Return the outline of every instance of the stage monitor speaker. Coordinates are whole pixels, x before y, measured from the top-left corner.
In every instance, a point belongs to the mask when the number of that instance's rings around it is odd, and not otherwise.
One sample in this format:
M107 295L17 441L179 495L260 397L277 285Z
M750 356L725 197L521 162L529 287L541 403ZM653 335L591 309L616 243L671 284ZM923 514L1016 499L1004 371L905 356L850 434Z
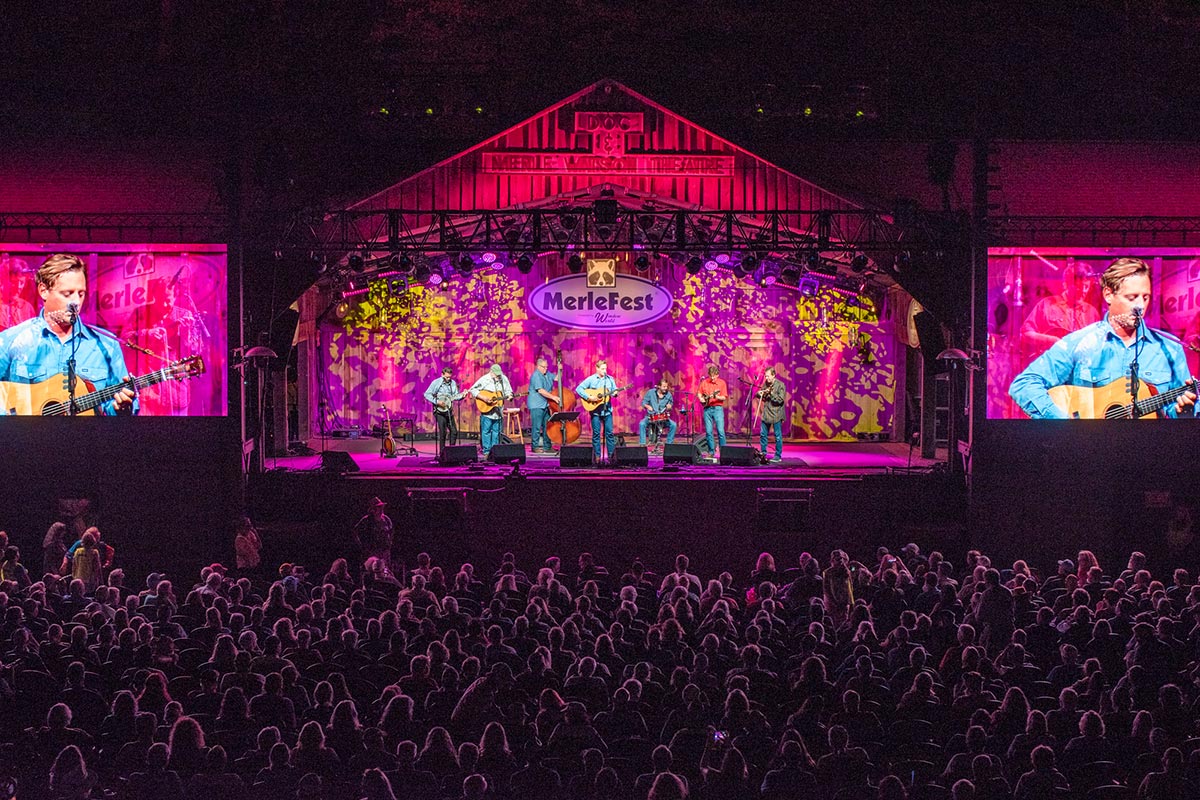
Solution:
M442 449L440 460L440 465L451 466L455 466L478 462L478 453L475 445L470 444L468 445L459 445L447 446Z
M321 471L334 472L341 474L356 472L360 471L359 467L348 452L340 451L325 451L321 453Z
M489 454L487 461L500 464L526 463L526 450L524 445L519 443L503 443L494 445Z
M560 467L585 467L592 466L593 462L593 449L589 446L565 446L560 448Z
M947 348L947 344L942 327L934 315L927 311L921 311L913 316L913 322L919 338L919 345L925 364L925 368L931 370L935 374L940 374L948 369L947 362L937 361L937 356Z
M663 453L664 465L675 464L697 464L699 460L699 448L694 444L665 444Z
M623 447L619 446L613 452L611 462L612 466L617 467L648 467L648 451L646 447L642 446Z
M720 455L719 464L726 466L753 466L759 463L757 451L753 447L739 446L725 446L720 449Z

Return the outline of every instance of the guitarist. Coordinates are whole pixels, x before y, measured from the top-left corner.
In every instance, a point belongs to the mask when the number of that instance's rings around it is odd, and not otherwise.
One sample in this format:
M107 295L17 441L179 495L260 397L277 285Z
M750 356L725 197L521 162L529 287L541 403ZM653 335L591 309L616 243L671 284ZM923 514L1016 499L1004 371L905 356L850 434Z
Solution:
M37 384L58 374L66 375L68 362L74 352L76 374L80 380L75 391L76 397L87 393L83 379L99 390L132 380L128 374L119 342L111 333L85 323L77 317L87 297L87 276L84 262L75 255L55 254L46 259L37 271L37 289L43 303L42 313L0 333L0 381L27 384ZM100 414L137 414L137 402L133 389L125 388L99 407Z
M726 443L724 406L729 397L728 387L725 381L719 377L719 367L714 364L708 367L707 376L699 385L697 392L698 398L703 406L703 417L709 454L716 458L717 451L714 447L714 427L717 434L717 441L722 449Z
M484 391L494 392L505 401L510 400L513 396L513 390L509 381L499 364L493 364L488 371L473 384L468 391L477 400ZM480 414L480 441L485 459L499 439L502 422L501 408L503 404L498 402L489 412Z
M617 444L613 429L613 418L611 402L606 400L590 412L594 461L597 465L605 462L602 456L602 443L610 457ZM584 380L576 389L577 395L592 400L604 395L610 398L619 391L615 381L607 372L607 363L605 359L600 359L595 362L595 373Z
M442 369L440 378L434 379L424 393L424 398L432 404L439 446L439 452L447 446L447 439L450 446L454 446L457 442L458 431L451 403L464 397L466 393L461 393L457 384L453 377L453 369L448 366Z
M1130 376L1130 367L1136 353L1138 361L1138 379L1161 392L1184 386L1191 378L1181 342L1169 333L1151 328L1143 321L1143 313L1150 307L1151 293L1150 267L1139 258L1123 257L1112 262L1101 276L1102 296L1109 309L1105 318L1066 335L1035 360L1013 380L1009 392L1014 401L1033 419L1063 419L1069 417L1050 397L1048 390L1058 386L1103 387ZM1188 390L1172 405L1163 409L1168 417L1192 416L1196 394Z

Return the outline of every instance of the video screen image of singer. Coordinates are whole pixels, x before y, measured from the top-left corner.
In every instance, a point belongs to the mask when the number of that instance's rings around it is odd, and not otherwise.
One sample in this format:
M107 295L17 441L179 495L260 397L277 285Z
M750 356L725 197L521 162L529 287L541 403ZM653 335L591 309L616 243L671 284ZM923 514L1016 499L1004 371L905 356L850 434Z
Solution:
M0 245L0 406L0 416L134 415L141 416L224 416L228 410L228 388L226 379L228 315L227 255L225 246L188 244L118 245ZM68 386L73 361L74 391Z
M1009 247L989 249L987 300L987 417L993 419L1166 419L1194 418L1195 376L1200 374L1200 250L1172 248Z

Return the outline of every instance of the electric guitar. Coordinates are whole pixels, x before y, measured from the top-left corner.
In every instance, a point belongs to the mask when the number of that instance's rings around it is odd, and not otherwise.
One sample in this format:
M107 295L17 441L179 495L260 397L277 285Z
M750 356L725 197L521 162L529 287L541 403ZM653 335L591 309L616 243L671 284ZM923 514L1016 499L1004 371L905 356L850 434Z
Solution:
M580 401L582 405L589 413L595 411L604 405L610 402L613 396L622 391L629 389L633 384L629 384L618 388L610 392L606 390L585 390L588 394L580 393Z
M382 410L384 414L384 422L383 435L381 441L380 457L393 458L397 456L396 449L396 445L390 421L390 417L386 406L382 406Z
M72 414L66 375L59 374L37 383L0 382L0 415L57 416ZM205 367L201 356L192 356L171 363L158 370L106 388L97 390L93 384L81 378L77 382L87 391L83 394L77 394L74 400L74 414L98 415L100 406L125 388L136 392L165 381L190 379L205 373Z
M1191 379L1182 386L1159 393L1156 387L1141 381L1137 401L1131 401L1128 377L1117 379L1106 385L1097 387L1059 386L1049 389L1048 393L1056 405L1072 419L1137 419L1154 414L1171 405L1185 392L1198 390L1196 378Z
M476 404L478 409L481 414L486 414L494 412L502 406L505 400L502 392L487 390L483 390L476 399ZM512 395L512 399L517 399L527 395L528 391L523 391Z

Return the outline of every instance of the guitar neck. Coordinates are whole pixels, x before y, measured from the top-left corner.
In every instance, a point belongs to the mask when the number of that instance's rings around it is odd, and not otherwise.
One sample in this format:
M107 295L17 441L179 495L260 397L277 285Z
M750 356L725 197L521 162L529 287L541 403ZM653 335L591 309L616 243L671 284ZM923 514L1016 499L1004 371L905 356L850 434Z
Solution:
M1136 401L1133 408L1136 417L1146 416L1152 413L1156 413L1174 402L1185 393L1194 390L1196 386L1196 382L1192 380L1179 387Z
M114 398L116 394L128 387L128 383L123 382L75 398L75 407L77 411L89 411ZM133 378L132 385L136 392L170 379L172 374L171 366L166 366L157 371Z

